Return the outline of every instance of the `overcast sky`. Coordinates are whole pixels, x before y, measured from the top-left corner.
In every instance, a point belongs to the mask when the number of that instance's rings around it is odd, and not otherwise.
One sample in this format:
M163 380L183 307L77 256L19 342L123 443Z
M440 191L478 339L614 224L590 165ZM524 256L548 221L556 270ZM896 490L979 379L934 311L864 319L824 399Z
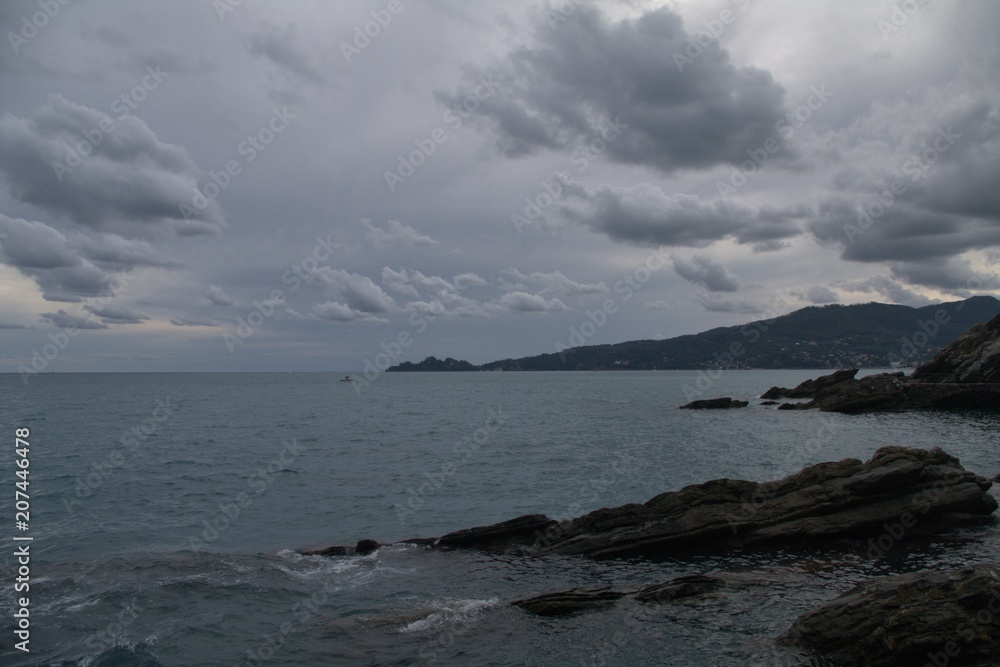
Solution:
M989 0L835 0L520 1L410 0L351 2L3 0L0 11L0 370L361 370L367 363L453 356L477 362L556 351L558 345L670 337L771 316L814 304L878 301L914 305L1000 291L1000 3Z

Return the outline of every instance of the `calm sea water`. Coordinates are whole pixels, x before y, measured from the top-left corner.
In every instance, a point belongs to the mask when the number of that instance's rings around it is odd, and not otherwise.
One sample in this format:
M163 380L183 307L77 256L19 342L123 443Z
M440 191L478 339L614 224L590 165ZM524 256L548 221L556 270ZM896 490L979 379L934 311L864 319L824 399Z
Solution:
M0 663L12 665L747 665L810 664L809 658L772 642L799 615L868 576L994 559L1000 550L1000 528L990 527L897 546L875 561L855 542L691 560L595 562L584 558L534 558L387 546L368 556L335 559L297 556L296 549L434 535L538 511L561 519L719 477L771 480L818 461L870 457L880 445L939 446L960 457L967 468L990 477L1000 472L1000 419L986 415L913 414L853 416L768 410L754 400L748 410L697 412L677 410L701 386L705 395L752 399L772 385L793 386L815 371L731 371L710 382L692 372L386 374L360 391L330 374L42 374L25 386L16 375L0 375L0 422L8 435L0 505L3 575ZM740 583L724 595L676 605L619 604L608 610L557 619L534 618L508 604L518 597L582 585L633 585L715 570L734 571ZM14 428L31 430L31 655L13 650Z

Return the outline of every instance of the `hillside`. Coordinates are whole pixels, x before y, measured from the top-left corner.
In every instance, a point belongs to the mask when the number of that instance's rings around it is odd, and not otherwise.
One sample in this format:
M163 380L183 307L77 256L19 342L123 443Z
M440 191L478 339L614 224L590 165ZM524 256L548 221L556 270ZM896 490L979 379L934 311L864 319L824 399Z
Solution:
M684 370L718 367L733 368L821 368L911 366L923 363L972 326L1000 314L1000 301L993 297L979 296L965 300L916 308L876 303L808 307L780 317L663 340L642 340L611 344L587 346L529 357L496 361L476 367L481 370ZM399 365L389 370L448 370L436 364Z

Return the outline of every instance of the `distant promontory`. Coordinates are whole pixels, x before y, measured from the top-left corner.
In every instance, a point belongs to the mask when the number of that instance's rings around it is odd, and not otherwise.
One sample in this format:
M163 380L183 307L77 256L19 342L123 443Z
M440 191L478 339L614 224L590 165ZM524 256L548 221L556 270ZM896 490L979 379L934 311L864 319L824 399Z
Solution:
M534 356L496 361L477 366L461 359L428 357L419 363L407 362L391 367L388 371L446 371L501 370L505 371L598 370L696 370L712 368L802 369L913 367L925 362L975 324L986 322L1000 313L1000 300L990 296L976 296L964 300L915 308L907 306L875 303L807 307L779 317L662 340L638 340L613 344L583 345L586 341L579 333L580 346Z

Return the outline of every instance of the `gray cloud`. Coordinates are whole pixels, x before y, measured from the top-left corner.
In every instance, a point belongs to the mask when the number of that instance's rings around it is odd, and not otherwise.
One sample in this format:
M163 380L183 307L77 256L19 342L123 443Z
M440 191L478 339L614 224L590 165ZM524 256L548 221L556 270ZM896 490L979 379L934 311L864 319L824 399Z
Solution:
M375 247L382 247L396 244L400 244L409 247L430 247L439 245L438 241L426 235L420 233L412 227L393 220L388 221L389 230L384 230L371 224L370 220L366 219L361 221L366 230L366 237Z
M133 115L115 118L94 109L70 102L60 95L51 95L46 105L39 108L28 118L20 118L8 113L0 119L0 172L5 176L16 199L95 230L113 232L126 237L147 236L159 230L167 230L179 235L216 233L225 223L220 207L213 199L200 210L193 204L201 172L181 147L162 142L144 122ZM181 205L191 207L187 219ZM79 155L81 148L89 155ZM71 155L78 155L78 165Z
M814 285L803 289L792 291L793 294L815 305L819 305L835 303L839 303L839 297L836 292L825 286L818 285Z
M686 49L692 36L684 30L681 18L669 8L654 9L633 20L612 21L594 5L577 5L572 16L551 30L541 22L535 29L530 45L520 47L489 68L473 72L470 84L451 94L441 94L439 99L450 105L461 104L485 80L497 77L502 91L483 100L475 111L493 127L499 149L508 156L524 155L542 149L564 149L605 136L607 157L619 163L653 166L667 172L685 168L706 168L723 163L736 165L746 160L746 150L761 146L769 137L782 144L775 125L783 113L783 90L765 70L735 64L717 42L710 43L693 63L679 69L673 55ZM617 122L626 126L613 140L607 129Z
M737 277L726 269L722 264L718 263L703 255L695 255L690 261L680 257L673 257L673 264L675 272L690 283L700 285L712 292L737 292L740 288L740 283Z
M542 313L561 312L569 309L558 298L547 300L542 296L519 291L514 291L503 295L491 305L499 306L499 310L515 313Z
M605 234L613 240L649 246L669 245L674 246L702 247L731 236L739 243L760 244L793 237L803 233L795 221L809 213L806 209L798 208L783 211L769 206L756 213L747 207L724 200L706 201L695 195L667 195L658 187L644 182L630 187L616 188L605 186L595 189L576 187L570 189L571 197L562 208L563 213L573 221Z
M68 313L64 309L60 309L53 313L41 313L39 317L41 321L49 323L61 328L69 328L73 327L80 329L96 330L109 328L107 324L94 321L90 319L73 315Z
M122 305L114 304L109 304L102 306L96 306L86 305L84 309L100 318L103 323L108 324L136 324L151 319L147 316L136 312Z
M209 319L174 317L169 320L172 325L180 327L214 327L219 326L218 321Z
M212 285L206 290L205 295L208 300L214 305L224 307L229 307L235 305L235 301L229 296L225 292L220 286Z
M705 310L709 312L744 314L756 314L764 312L765 306L751 299L714 293L697 293L694 300Z
M309 275L310 281L320 285L343 298L350 310L368 314L388 312L395 307L395 301L368 277L329 267L321 267ZM336 307L342 304L326 303L316 314L324 319L338 319L321 314L344 316L343 312Z
M253 55L263 57L281 68L294 74L309 82L316 84L325 83L326 79L310 62L309 57L300 50L301 36L296 25L288 24L284 30L272 24L264 24L248 38L248 51Z

